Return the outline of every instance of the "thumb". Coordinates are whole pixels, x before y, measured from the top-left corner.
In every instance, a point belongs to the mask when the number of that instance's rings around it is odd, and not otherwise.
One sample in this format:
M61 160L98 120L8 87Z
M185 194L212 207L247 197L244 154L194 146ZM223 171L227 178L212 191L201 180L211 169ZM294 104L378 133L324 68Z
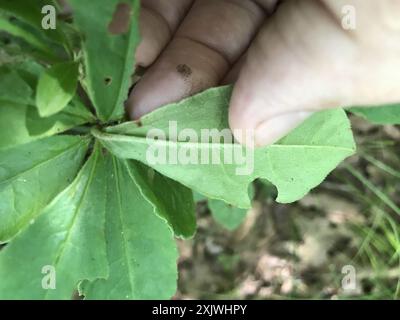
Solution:
M235 86L231 101L229 118L231 129L236 133L237 141L242 142L239 132L250 129L254 134L254 142L256 146L262 146L274 143L300 124L318 110L337 107L349 104L352 99L353 85L353 70L357 57L358 51L353 39L341 26L340 20L328 10L328 6L321 5L321 1L289 1L282 4L274 16L262 28L249 50L248 55Z

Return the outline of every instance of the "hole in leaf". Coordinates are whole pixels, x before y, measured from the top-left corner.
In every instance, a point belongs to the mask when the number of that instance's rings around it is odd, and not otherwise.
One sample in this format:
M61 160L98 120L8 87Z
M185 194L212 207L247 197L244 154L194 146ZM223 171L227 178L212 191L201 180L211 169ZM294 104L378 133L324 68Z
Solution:
M111 77L108 77L104 78L104 82L106 86L107 84L107 86L111 84L112 82L112 78Z
M129 30L130 23L132 14L131 9L131 5L127 3L119 3L116 7L116 8L113 15L112 20L108 26L108 30L111 34L116 35L127 33Z

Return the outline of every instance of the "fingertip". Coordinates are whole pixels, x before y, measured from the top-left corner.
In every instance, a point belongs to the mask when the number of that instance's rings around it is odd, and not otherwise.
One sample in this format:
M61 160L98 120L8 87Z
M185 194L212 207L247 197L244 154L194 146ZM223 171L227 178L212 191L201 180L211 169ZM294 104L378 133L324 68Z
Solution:
M261 94L252 91L250 87L240 87L240 80L235 88L231 100L229 112L229 124L235 138L239 143L251 147L262 147L273 144L285 136L313 114L313 111L303 110L297 110L293 108L288 110L281 105L276 104L272 106L273 100L267 99Z
M307 111L298 111L290 113L279 115L274 117L270 119L266 119L255 128L254 139L254 143L256 147L262 147L274 144L278 141L283 138L302 123L314 113Z
M229 109L229 124L236 140L240 143L246 145L250 144L246 140L246 136L245 132L254 132L260 117L260 110L264 109L265 102L255 93L249 91L249 87L243 85L240 77L238 83L235 85L231 99ZM247 134L247 140L249 135ZM254 133L253 138L254 140Z
M140 81L136 85L131 92L128 100L126 104L127 111L132 119L137 119L146 114L151 112L164 105L178 101L187 95L191 88L190 82L186 81L168 64L159 63L149 69Z

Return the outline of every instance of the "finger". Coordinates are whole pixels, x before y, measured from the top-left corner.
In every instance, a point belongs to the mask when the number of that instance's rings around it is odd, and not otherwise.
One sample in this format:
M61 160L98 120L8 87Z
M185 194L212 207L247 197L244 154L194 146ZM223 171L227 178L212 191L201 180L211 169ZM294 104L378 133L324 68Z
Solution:
M174 102L212 86L218 85L231 66L246 49L265 17L265 12L259 5L249 0L196 0L194 4L177 31L175 37L153 66L149 69L141 80L134 88L127 104L128 110L133 118L137 118L167 103Z
M143 67L147 67L152 64L171 39L178 26L192 4L193 0L176 0L172 1L158 0L141 0L140 24L140 28L142 40L136 52L136 64Z
M240 72L246 60L246 54L245 54L241 56L231 69L225 76L221 83L222 85L226 85L235 83L239 77Z
M399 24L393 23L395 16L399 17L395 1L376 2L371 0L366 1L326 0L324 1L291 1L284 3L262 29L249 51L232 96L229 117L231 129L254 130L255 145L261 146L274 143L300 124L315 111L342 106L361 105L365 104L369 105L399 101L400 97L398 87L400 76L397 71L400 67L400 42ZM344 30L341 23L342 7L350 3L359 14L357 28L353 30ZM373 24L367 21L375 14L379 19ZM237 134L237 139L241 142L241 137Z

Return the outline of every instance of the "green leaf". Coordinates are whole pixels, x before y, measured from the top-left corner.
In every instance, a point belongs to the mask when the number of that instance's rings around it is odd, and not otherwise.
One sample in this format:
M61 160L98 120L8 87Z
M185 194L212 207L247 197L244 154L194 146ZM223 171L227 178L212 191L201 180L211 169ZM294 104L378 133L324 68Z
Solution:
M168 222L177 237L188 238L192 237L196 230L196 219L192 191L186 187L179 183L162 175L150 168L138 162L135 162L135 170L129 171L132 175L143 195L153 206L156 213Z
M43 73L39 79L36 95L36 102L39 112L42 117L47 117L55 114L64 109L72 99L74 96L77 88L78 80L78 64L74 62L63 63L54 65Z
M0 150L12 147L16 145L27 143L41 138L54 135L65 131L80 125L94 121L93 117L79 101L75 100L66 108L61 112L53 116L45 118L40 117L35 107L5 102L0 102Z
M400 124L400 104L394 104L392 105L387 105L379 107L357 107L349 108L348 110L356 115L361 117L375 124L383 125L388 124L386 125L391 125Z
M79 282L86 279L93 281L99 278L106 278L108 274L104 229L106 198L106 175L108 166L97 147L93 154L70 186L52 201L52 202L26 231L20 234L0 252L0 299L70 299ZM43 281L46 266L54 267L56 279L56 289L43 289Z
M33 104L33 91L27 82L15 71L3 66L4 67L0 67L0 101L6 101L19 104Z
M193 198L195 203L203 201L206 201L207 199L207 197L197 192L193 192Z
M86 72L85 87L97 111L97 114L100 120L105 121L118 119L122 117L124 113L124 102L127 98L135 63L135 51L140 41L139 36L138 18L139 16L139 0L102 0L92 1L68 0L74 13L74 22L83 34L83 48ZM109 29L115 13L118 8L126 11L130 10L129 14L130 20L126 25L126 29L119 33L111 32Z
M36 107L34 107L33 88L37 88L38 77L45 70L42 66L29 59L21 63L7 65L0 68L0 84L5 85L0 87L0 150L6 148L12 147L16 145L30 142L44 137L53 135L65 131L82 124L95 122L95 118L85 107L78 97L75 97L63 111L57 114L46 118L41 118Z
M196 133L200 135L202 129L213 129L222 130L229 127L228 120L228 109L232 88L231 86L223 86L225 87L213 88L204 92L183 100L180 102L168 105L142 117L137 121L127 122L111 127L106 128L104 132L111 133L122 134L139 137L146 137L149 131L153 129L158 129L164 131L168 137L170 122L174 121L177 127L178 132L182 131L187 128L193 129Z
M44 30L42 27L42 21L45 16L42 12L42 8L47 5L55 5L52 0L29 0L31 1L23 0L0 0L0 9L2 9L7 13L16 17L27 23L32 27L48 38L52 40L60 43L64 43L65 38L62 32L61 28L52 29Z
M36 90L39 76L45 71L45 67L33 60L28 58L22 54L20 57L17 57L17 61L8 63L3 66L4 70L11 70L15 71L18 75L30 88L32 92ZM24 104L36 104L33 97L30 101Z
M13 23L5 17L0 16L0 30L6 32L11 35L23 39L27 43L40 51L44 54L49 56L49 59L52 61L56 59L53 52L49 48L48 44L47 44L33 33L26 30L17 24Z
M28 224L35 219L45 206L57 195L71 183L79 170L88 148L89 139L79 137L63 136L58 136L40 140L35 142L0 152L0 243L10 239Z
M218 200L210 199L208 202L208 206L215 220L227 229L232 231L238 228L246 218L248 210L235 207L224 202Z
M31 76L28 76L30 80L29 83L32 88L36 88L38 78L44 69L44 67L40 64L33 60L25 59L21 62L14 66L17 69L21 76L25 76L26 77L28 73ZM32 80L34 79L35 81Z
M145 137L144 128L148 133L152 127L166 131L173 120L179 132L184 128L193 129L197 135L201 136L201 129L216 129L220 130L228 128L227 114L231 88L223 87L210 90L182 102L164 107L141 119L141 123L133 122L107 129L107 133L93 129L93 133L110 152L121 158L138 160L149 165L157 171L210 198L222 200L241 208L250 208L248 185L257 178L264 178L272 182L278 189L278 202L287 203L298 200L323 181L329 173L343 160L354 153L355 146L349 122L344 111L340 109L325 111L316 114L275 145L255 150L244 148L236 144L227 143L204 141L199 143L182 140L163 140L169 137L168 131L157 140ZM243 156L243 163L225 161L225 154ZM217 161L212 161L213 151L217 156ZM194 160L188 159L188 155L193 155ZM167 152L163 160L163 151ZM177 134L172 132L172 136Z
M86 281L80 286L80 292L84 294L87 299L168 299L176 292L177 268L176 264L177 256L176 245L170 229L167 224L154 213L152 205L143 197L135 179L137 167L135 163L129 163L113 158L113 169L108 181L106 230L107 246L110 274L108 280L99 280L90 283Z

